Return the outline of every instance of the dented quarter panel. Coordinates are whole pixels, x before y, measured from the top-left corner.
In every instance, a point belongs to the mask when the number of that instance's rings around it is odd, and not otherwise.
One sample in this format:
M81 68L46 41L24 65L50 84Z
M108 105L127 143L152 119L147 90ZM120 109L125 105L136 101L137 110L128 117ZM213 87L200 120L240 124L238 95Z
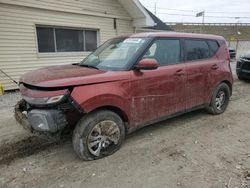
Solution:
M210 102L210 100L213 94L214 89L222 82L225 82L230 83L230 84L232 88L233 82L233 76L230 63L230 58L228 54L227 44L223 44L218 51L216 55L217 60L216 62L219 67L220 68L216 71L212 71L209 78L208 77L207 85L210 87L207 87L207 93L205 101L206 100L209 104Z

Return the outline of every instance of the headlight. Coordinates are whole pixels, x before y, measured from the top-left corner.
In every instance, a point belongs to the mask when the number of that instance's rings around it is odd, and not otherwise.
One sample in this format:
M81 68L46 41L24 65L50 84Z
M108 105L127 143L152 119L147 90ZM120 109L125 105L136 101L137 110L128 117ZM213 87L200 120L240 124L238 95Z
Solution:
M64 96L65 95L57 95L59 96L55 96L48 98L49 99L45 102L48 104L51 104L56 103L60 101L61 101Z
M54 104L59 102L63 99L65 95L60 95L51 97L39 98L35 98L26 96L22 96L24 100L30 104L39 105L50 104Z

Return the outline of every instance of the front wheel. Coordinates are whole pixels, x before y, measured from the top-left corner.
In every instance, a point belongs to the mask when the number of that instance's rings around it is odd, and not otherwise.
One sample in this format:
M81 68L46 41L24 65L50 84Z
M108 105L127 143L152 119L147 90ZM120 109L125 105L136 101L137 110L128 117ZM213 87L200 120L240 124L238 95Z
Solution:
M206 108L208 112L215 115L223 113L226 109L228 105L230 98L230 90L229 86L225 83L221 83L215 90L214 92L209 106Z
M120 117L115 113L111 111L105 110L101 110L88 114L79 121L74 131L73 136L73 147L76 153L81 159L88 160L92 160L99 159L112 154L118 150L121 146L122 142L125 137L125 131L124 124Z

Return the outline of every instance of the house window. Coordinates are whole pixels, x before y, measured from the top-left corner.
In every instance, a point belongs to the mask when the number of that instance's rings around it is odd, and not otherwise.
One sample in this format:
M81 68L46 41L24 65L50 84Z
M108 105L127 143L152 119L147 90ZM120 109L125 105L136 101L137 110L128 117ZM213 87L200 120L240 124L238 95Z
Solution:
M39 27L38 29L37 27L37 32L38 44L39 52L55 52L54 37L53 29L51 28L45 28Z
M37 26L36 29L37 33L38 49L39 53L43 53L64 52L77 52L92 51L96 49L97 47L97 31L95 30L72 29L67 28L47 27Z
M96 31L92 31L88 30L89 31L85 31L85 35L86 41L85 43L86 47L86 51L92 51L96 49L97 47L97 35Z

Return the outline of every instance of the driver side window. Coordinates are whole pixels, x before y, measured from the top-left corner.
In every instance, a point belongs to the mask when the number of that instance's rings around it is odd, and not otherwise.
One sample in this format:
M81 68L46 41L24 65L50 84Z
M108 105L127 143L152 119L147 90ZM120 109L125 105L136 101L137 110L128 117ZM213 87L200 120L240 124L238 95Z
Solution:
M175 64L179 63L181 59L180 40L176 39L157 39L151 46L147 51L143 57L144 58L152 58L157 60L160 66L164 66L168 65Z

